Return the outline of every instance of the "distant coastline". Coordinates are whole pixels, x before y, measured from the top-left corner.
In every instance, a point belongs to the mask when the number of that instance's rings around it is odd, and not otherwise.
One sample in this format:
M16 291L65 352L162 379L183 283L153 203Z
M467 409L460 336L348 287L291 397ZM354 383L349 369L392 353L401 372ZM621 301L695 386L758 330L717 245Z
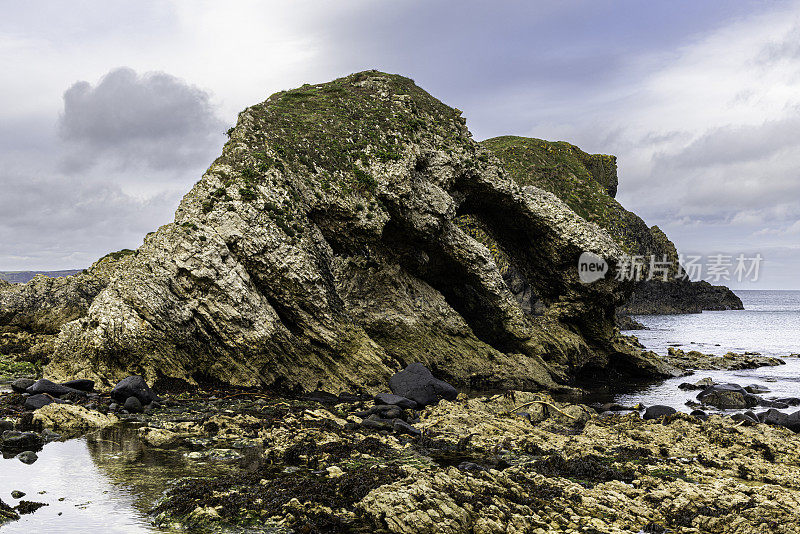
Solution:
M81 269L74 269L70 270L42 271L0 271L0 279L12 283L26 283L33 279L36 276L41 274L45 276L54 278L72 276L81 272Z

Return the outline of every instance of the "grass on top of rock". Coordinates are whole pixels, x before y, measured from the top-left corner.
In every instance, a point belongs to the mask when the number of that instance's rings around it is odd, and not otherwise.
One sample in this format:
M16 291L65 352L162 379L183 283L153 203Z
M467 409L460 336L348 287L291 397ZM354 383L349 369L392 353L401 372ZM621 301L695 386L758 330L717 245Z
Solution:
M401 160L407 145L425 136L430 140L437 138L449 140L461 138L463 121L459 111L442 104L407 78L375 71L366 71L341 78L324 84L308 85L275 94L264 102L248 109L249 114L255 117L256 125L238 125L232 134L230 143L239 143L237 131L249 147L264 147L240 157L241 152L231 152L231 159L237 160L234 166L245 180L261 180L272 168L279 171L312 172L326 177L323 189L336 185L344 192L370 193L377 184L368 167L376 163L386 163Z
M483 145L490 149L500 160L512 179L520 185L531 185L551 192L563 201L581 217L602 227L629 253L637 250L625 230L628 219L636 216L626 211L609 193L605 187L616 180L616 157L609 155L594 155L585 153L577 147L565 142L552 142L539 139L514 136L502 136L482 141Z

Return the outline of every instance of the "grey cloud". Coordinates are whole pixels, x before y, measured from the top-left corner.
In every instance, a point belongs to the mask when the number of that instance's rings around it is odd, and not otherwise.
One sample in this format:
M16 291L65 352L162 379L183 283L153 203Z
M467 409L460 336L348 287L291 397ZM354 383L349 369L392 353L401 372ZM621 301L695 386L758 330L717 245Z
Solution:
M800 117L795 114L777 121L769 121L757 126L731 126L712 130L706 133L677 153L657 155L656 160L668 161L670 165L695 168L749 161L763 160L787 148L794 147L800 148L797 133L800 129Z
M157 72L140 75L128 68L119 68L108 73L94 86L85 81L76 82L64 94L64 109L59 120L59 132L65 143L64 167L70 171L82 171L98 163L109 163L117 168L144 167L157 170L178 169L206 161L210 152L217 149L225 126L216 115L208 93L163 72Z
M169 221L178 201L179 194L163 194L144 199L133 198L114 185L88 182L63 177L46 179L20 175L5 175L0 177L5 192L0 198L0 213L4 214L0 222L0 263L3 269L26 268L82 267L109 251L127 247L138 247L146 233Z

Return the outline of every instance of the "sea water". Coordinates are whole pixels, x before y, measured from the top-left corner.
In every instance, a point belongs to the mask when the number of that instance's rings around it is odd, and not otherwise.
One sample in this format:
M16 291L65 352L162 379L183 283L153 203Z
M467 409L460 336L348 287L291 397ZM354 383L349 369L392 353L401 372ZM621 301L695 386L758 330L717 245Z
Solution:
M695 399L697 392L679 390L677 386L683 382L694 382L707 376L718 382L733 382L741 385L762 384L771 390L763 397L800 397L800 357L794 356L800 353L800 291L738 290L737 294L744 304L744 310L708 311L697 314L635 316L648 330L627 331L623 333L636 335L643 345L659 354L666 354L670 347L719 355L729 352L757 352L763 355L778 357L786 361L786 365L737 371L698 371L689 377L681 377L644 385L637 385L620 388L611 397L620 404L635 404L640 402L646 405L660 404L672 406L682 411L692 411L685 403Z

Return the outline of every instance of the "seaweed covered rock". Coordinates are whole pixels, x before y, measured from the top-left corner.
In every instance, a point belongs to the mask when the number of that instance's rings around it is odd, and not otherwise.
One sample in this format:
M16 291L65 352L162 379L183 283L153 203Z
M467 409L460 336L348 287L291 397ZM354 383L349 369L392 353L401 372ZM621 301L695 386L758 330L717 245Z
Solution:
M639 216L623 208L615 198L618 180L615 156L601 154L591 155L566 142L551 142L538 139L513 136L502 136L481 142L502 161L511 178L521 185L533 185L555 194L586 220L597 223L611 235L628 255L645 257L647 264L651 256L660 262L665 258L671 268L652 272L653 279L640 281L631 297L619 311L625 314L689 313L710 310L743 309L742 301L725 286L714 286L705 281L691 282L680 264L676 247L658 226L649 227ZM519 287L518 293L528 288L515 279L510 283ZM649 268L646 264L642 270L643 278L647 277ZM514 279L514 272L510 271L507 276Z
M623 251L606 232L578 215L547 190L516 184L487 149L472 140L460 111L444 105L404 77L369 70L327 83L281 92L242 112L219 158L181 202L173 222L148 235L135 256L93 302L87 316L63 326L46 376L97 378L107 385L135 373L156 384L163 379L310 390L380 391L390 376L410 362L420 362L456 386L529 388L558 385L586 366L603 368L613 356L614 308L628 297L630 285L611 279L585 285L578 278L577 259L586 250L614 264ZM509 264L535 292L543 310L540 316L525 314L509 288L492 253L458 224L461 217L468 217L500 247Z

